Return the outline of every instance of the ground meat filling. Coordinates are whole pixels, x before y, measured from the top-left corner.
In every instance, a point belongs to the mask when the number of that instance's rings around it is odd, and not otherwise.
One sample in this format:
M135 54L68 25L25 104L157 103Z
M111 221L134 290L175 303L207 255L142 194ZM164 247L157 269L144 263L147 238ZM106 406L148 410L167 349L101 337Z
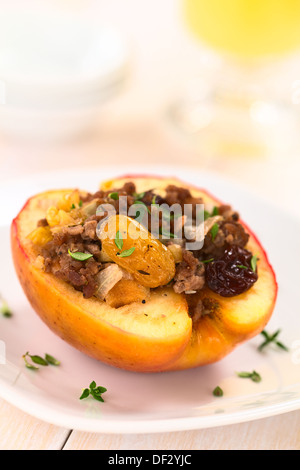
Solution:
M204 241L204 245L202 249L202 254L210 256L208 257L219 258L223 253L225 248L229 245L235 245L241 247L245 247L249 239L249 235L245 231L242 225L236 221L235 221L225 219L221 222L220 222L218 231L215 237L213 238L212 234L208 233Z
M82 223L72 226L66 226L52 232L53 239L44 245L41 254L44 258L44 267L46 271L69 283L77 290L81 291L85 299L94 296L98 288L98 273L108 265L101 255L101 244L96 232L98 222L105 216L96 215L96 210L99 205L108 203L113 205L117 213L119 213L119 196L126 196L128 211L132 205L140 202L150 210L143 211L142 217L147 218L148 228L151 233L151 222L150 209L155 205L167 204L171 206L178 203L183 209L185 204L192 204L192 216L195 220L197 204L202 204L204 200L192 196L188 189L172 185L167 186L164 197L156 194L154 188L138 195L134 182L127 182L123 187L107 191L99 191L82 196L82 206L86 211L86 216ZM210 231L206 234L202 249L197 251L189 251L185 249L185 239L169 240L162 241L167 245L175 243L182 248L182 260L176 264L176 272L172 283L174 291L179 294L186 293L191 312L194 318L199 318L207 310L197 295L207 284L207 262L219 260L230 247L237 247L243 250L248 243L249 237L244 228L239 222L239 214L228 205L219 205L217 209L218 221L217 234ZM184 221L184 216L179 219L170 219L170 231L178 235L178 226L183 235ZM85 261L74 260L69 253L77 252L91 253L92 257ZM38 227L47 227L47 219L42 219L37 223ZM161 215L159 227L161 231L163 219ZM138 219L142 224L144 219Z
M101 252L99 244L90 239L83 239L84 229L80 224L80 226L63 228L62 232L55 233L52 241L47 243L42 251L42 255L45 260L45 271L50 272L59 278L71 284L76 290L80 290L85 298L93 297L98 287L97 280L97 275L102 268L102 263L96 260ZM87 252L93 254L93 258L91 258L86 261L79 261L75 260L69 255L69 251L74 252Z
M177 265L173 288L176 293L181 293L186 292L193 293L198 290L202 289L205 283L205 271L204 264L194 257L193 253L184 249L182 251L183 260Z

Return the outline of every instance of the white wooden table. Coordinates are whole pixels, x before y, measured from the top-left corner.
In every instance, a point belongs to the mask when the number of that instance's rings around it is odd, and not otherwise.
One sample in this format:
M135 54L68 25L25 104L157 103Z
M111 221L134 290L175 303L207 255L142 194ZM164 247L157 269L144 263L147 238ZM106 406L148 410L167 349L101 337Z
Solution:
M209 160L199 152L197 147L165 130L161 117L164 107L196 69L198 52L185 36L178 23L172 0L145 2L134 0L105 2L101 0L98 5L103 6L102 14L117 25L135 41L135 58L131 79L125 92L107 107L96 134L70 142L60 143L22 142L0 137L0 183L7 178L61 168L92 166L114 162L116 166L126 161L139 167L144 163L152 162L159 169L160 164L185 164L196 168L213 170L237 181L300 218L300 196L299 183L300 155L297 151L259 158L241 155L239 159L221 156ZM156 434L128 435L94 434L56 427L33 418L0 399L0 449L81 449L133 450L160 449L187 450L206 449L300 449L300 410L250 422L203 430Z

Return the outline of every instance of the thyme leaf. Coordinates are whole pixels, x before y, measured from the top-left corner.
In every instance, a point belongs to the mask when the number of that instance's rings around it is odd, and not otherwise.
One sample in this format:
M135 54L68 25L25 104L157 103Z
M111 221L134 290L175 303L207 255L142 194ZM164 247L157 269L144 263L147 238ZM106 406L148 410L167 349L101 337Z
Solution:
M213 242L218 232L219 228L218 224L216 222L212 227L210 231L211 233L212 240Z
M222 387L216 386L214 390L213 391L213 395L217 397L219 397L223 396L223 390L220 388Z
M121 234L119 230L118 230L116 234L115 243L115 244L119 250L122 250L123 246L123 239Z
M256 271L257 263L257 255L253 255L251 259L251 268L254 272Z
M130 249L125 250L122 252L117 254L117 256L121 257L121 258L130 256L135 250L135 247L131 247Z
M1 306L0 307L0 313L5 317L11 317L13 315L11 310L8 305L6 301L2 300L2 302L0 297Z
M108 197L114 200L118 200L119 198L119 194L116 192L113 192L109 193Z
M68 251L69 255L74 259L78 261L85 261L93 257L93 255L89 253L75 252L71 252L69 249Z
M261 377L259 373L258 373L254 370L251 372L247 372L241 371L243 372L237 372L237 376L241 378L249 378L254 382L259 382L261 381Z
M143 198L145 196L145 192L140 192L142 193L134 193L133 195L135 199L135 200L139 200Z
M60 361L51 355L50 355L46 353L45 355L45 359L49 364L57 366L60 365Z

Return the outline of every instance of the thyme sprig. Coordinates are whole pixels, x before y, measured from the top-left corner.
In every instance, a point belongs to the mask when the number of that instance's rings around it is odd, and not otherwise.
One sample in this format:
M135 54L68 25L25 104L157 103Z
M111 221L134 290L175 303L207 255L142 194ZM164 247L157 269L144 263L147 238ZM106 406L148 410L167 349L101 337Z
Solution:
M116 247L120 250L122 250L123 246L123 239L121 234L119 230L118 230L116 234L115 241L115 243Z
M120 250L117 254L117 256L122 258L130 256L135 250L135 247L132 247L123 251L121 251L123 249L123 245L124 245L122 236L119 230L118 230L116 234L116 236L114 242L117 248Z
M28 369L37 370L40 368L34 364L40 365L43 366L48 366L49 364L57 366L60 365L60 361L53 357L52 355L47 354L46 353L44 358L38 355L31 355L28 351L21 357L24 359L25 365ZM32 363L28 361L30 360L34 363L33 365Z
M223 396L223 391L221 387L220 386L216 386L213 391L214 392L212 392L214 396L219 397Z
M241 378L249 378L254 382L259 382L261 381L261 377L259 373L254 370L251 372L247 372L241 371L243 372L237 372L237 376Z
M278 341L278 337L281 331L279 328L278 330L273 333L274 334L270 334L265 330L264 329L261 333L263 337L264 335L265 340L259 345L258 350L261 351L267 346L272 343L276 345L278 347L286 351L288 351L288 347L284 345L281 341Z
M106 392L108 390L106 388L101 386L97 386L95 381L92 381L89 386L89 388L87 388L83 389L81 396L78 398L81 400L86 398L90 396L90 395L96 400L102 402L104 402L104 399L102 398L102 394Z

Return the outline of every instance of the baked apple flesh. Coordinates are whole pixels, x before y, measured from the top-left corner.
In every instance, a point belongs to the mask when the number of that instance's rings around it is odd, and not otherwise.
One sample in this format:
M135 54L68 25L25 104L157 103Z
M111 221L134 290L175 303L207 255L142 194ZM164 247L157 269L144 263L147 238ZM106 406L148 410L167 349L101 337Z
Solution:
M200 290L197 294L208 307L204 314L194 322L189 314L188 294L175 293L171 285L151 289L145 303L138 296L138 301L125 305L119 306L120 291L117 284L111 292L111 304L95 297L85 298L69 284L50 273L43 272L37 262L37 253L34 245L28 236L36 227L39 220L44 218L48 208L56 204L64 195L68 197L70 189L58 191L50 191L36 195L29 200L12 223L11 238L13 258L18 277L26 295L34 310L52 331L74 347L90 356L115 367L142 372L155 372L186 369L212 363L219 360L228 354L238 345L261 332L271 317L277 294L277 285L274 273L261 244L243 222L250 237L246 248L257 255L258 279L249 290L233 297L223 297L206 287ZM163 194L167 185L171 184L188 188L194 197L202 198L207 206L220 205L219 201L205 191L186 184L179 180L144 176L126 176L104 182L100 188L106 191L121 187L127 182L134 182L137 192L143 192L155 188L156 194ZM132 299L132 293L143 291L131 282L123 282L124 288L128 290L128 298Z
M52 274L43 272L36 264L37 254L28 236L36 227L38 221L45 216L45 211L59 200L62 194L67 194L68 190L63 191L50 191L35 196L28 201L12 223L11 232L11 242L14 263L18 277L26 295L33 308L50 329L64 340L83 352L97 359L117 367L138 371L157 371L162 370L181 355L190 338L192 330L192 321L188 314L188 307L184 296L175 293L172 288L168 287L153 291L146 303L136 302L117 308L110 307L107 303L96 298L84 299L81 293L65 282Z
M273 312L277 296L278 287L275 274L265 251L256 237L244 222L240 221L250 236L246 248L257 256L257 262L258 278L251 288L242 294L231 297L223 297L206 287L200 290L197 295L209 306L207 313L193 323L192 336L182 355L166 369L175 370L190 368L204 365L218 361L232 351L236 346L257 335L265 328ZM205 206L210 207L218 206L222 203L207 191L187 184L176 178L138 177L129 175L122 178L105 181L100 188L106 191L116 187L122 187L126 182L131 181L135 182L137 192L147 191L154 187L156 193L163 195L167 186L172 185L188 188L193 197L202 199Z

